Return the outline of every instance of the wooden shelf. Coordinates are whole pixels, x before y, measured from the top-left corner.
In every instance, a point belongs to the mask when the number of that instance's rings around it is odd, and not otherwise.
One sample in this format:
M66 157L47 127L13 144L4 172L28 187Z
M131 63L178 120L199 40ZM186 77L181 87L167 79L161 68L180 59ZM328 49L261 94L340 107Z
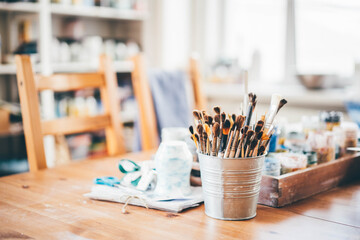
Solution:
M96 64L92 64L79 62L71 62L69 63L56 63L52 64L54 73L55 72L91 72L96 71L98 67ZM115 72L130 72L133 70L133 66L132 62L128 61L116 61L114 62L113 63L113 67Z
M31 12L35 13L39 12L40 6L39 8L39 3L22 2L10 3L4 2L0 2L0 11L4 11L23 12Z
M146 12L135 10L124 10L106 7L86 6L60 5L62 4L51 4L51 13L57 15L79 16L80 17L100 18L107 19L130 20L134 20L141 21L146 18Z
M54 73L55 72L92 72L97 70L97 66L96 64L92 64L79 62L71 62L69 63L53 63L52 65ZM131 61L115 61L113 66L115 71L119 73L124 72L131 72L133 69L133 65ZM14 64L2 64L4 65L0 65L0 75L12 75L16 74L16 68ZM35 64L34 67L35 72L39 72L40 70L40 64Z

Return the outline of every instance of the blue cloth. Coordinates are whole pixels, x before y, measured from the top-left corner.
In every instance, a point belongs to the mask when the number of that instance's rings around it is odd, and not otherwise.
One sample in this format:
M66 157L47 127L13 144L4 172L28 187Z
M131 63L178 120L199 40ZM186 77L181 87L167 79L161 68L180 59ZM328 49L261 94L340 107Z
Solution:
M149 83L152 95L157 121L159 136L161 136L161 129L168 127L183 127L187 128L191 122L191 114L186 91L186 74L181 71L171 71L152 70L148 75ZM141 150L141 136L138 121L135 121L135 140L134 151L138 151Z

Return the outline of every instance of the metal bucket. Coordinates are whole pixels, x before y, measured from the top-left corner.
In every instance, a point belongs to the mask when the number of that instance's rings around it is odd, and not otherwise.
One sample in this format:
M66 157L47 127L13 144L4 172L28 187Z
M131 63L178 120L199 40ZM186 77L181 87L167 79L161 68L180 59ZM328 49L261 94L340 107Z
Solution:
M256 215L256 211L262 175L262 169L265 155L255 157L243 158L228 158L226 159L207 155L199 154L201 177L205 207L205 213L209 216L217 219L226 220L244 220L254 218Z

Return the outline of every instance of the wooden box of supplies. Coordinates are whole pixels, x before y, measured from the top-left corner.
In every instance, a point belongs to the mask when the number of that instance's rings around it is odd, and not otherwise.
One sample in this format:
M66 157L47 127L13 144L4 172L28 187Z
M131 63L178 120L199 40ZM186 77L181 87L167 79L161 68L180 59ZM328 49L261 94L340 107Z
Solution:
M261 187L258 203L261 204L273 207L281 207L330 189L335 187L355 180L360 179L360 153L351 155L329 162L320 164L315 166L289 173L276 177L264 175L262 178Z

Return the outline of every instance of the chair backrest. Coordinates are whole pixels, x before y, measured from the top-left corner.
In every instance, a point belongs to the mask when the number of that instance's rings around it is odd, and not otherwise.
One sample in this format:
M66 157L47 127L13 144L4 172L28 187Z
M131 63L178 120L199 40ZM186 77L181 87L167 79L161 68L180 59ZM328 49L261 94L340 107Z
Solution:
M201 78L199 62L197 58L191 56L190 61L189 71L190 73L190 78L193 90L194 98L195 108L201 110L206 110L206 100L204 94L203 96L203 91L201 82Z
M137 55L132 58L133 63L134 67L132 74L132 82L134 90L135 97L138 103L139 113L139 121L141 132L141 136L142 150L150 150L158 147L159 142L159 138L157 128L157 120L152 96L151 91L149 84L144 58L142 55ZM206 110L206 103L203 93L202 95L201 81L201 77L199 68L199 64L197 59L192 57L189 63L189 75L193 91L195 106L195 108L202 110Z
M23 121L30 171L38 171L36 170L47 168L44 150L43 135L73 134L97 130L105 128L107 149L109 155L115 155L125 153L125 149L124 142L122 138L122 125L119 118L120 109L117 94L117 85L115 72L112 71L112 64L110 59L104 55L100 57L100 67L98 72L92 73L82 73L56 74L49 76L36 76L36 82L33 72L29 56L23 55L17 55L16 59L18 88L19 92ZM78 90L84 88L99 88L104 109L104 114L96 116L76 117L69 117L51 120L41 121L40 114L38 92L45 90L51 90L55 92L60 92Z
M146 69L144 61L144 57L141 55L137 55L132 58L134 68L131 75L135 98L136 98L138 104L139 114L139 122L141 133L141 140L142 150L151 150L157 148L159 144L159 138L157 128L157 124L155 110L149 83L147 78Z

